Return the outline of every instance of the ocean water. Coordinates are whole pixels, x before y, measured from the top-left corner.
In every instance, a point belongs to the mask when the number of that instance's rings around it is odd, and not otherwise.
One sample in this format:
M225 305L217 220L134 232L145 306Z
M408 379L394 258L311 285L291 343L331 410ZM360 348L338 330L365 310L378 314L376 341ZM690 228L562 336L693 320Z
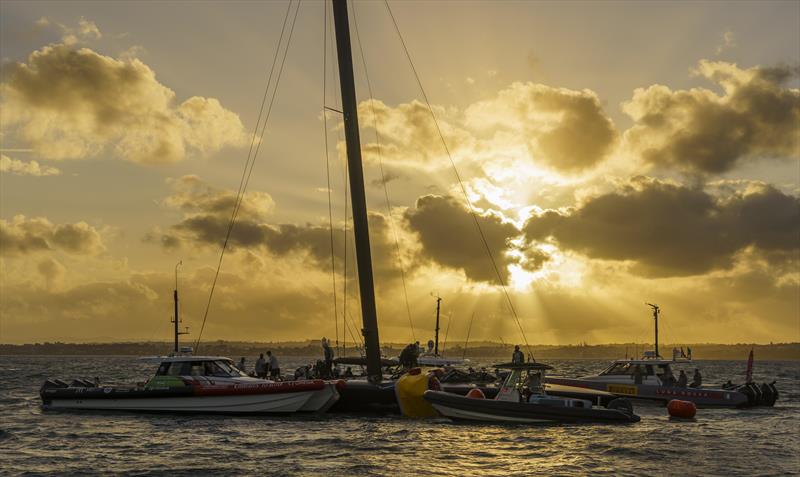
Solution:
M453 475L577 475L594 474L625 475L800 475L800 362L756 362L755 377L759 382L775 379L782 396L774 408L734 409L700 409L695 421L671 421L663 407L636 406L642 422L628 425L533 425L457 424L444 419L418 421L386 416L327 415L299 417L180 416L153 414L42 411L37 390L45 378L100 377L104 383L130 383L146 379L153 371L152 366L126 357L0 357L0 475L84 474L175 475ZM744 363L728 361L697 361L706 382L743 381ZM608 362L591 360L550 361L560 375L580 375L601 370ZM285 372L306 360L285 358L281 364Z

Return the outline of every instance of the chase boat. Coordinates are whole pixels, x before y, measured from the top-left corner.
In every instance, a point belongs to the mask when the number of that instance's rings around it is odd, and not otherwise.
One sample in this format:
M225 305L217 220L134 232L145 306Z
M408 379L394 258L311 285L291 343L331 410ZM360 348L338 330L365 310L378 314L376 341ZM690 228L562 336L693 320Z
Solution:
M44 409L69 409L193 413L253 414L307 412L324 412L339 399L338 387L341 383L319 380L306 380L278 382L249 377L239 370L229 358L210 356L170 356L145 358L141 360L159 364L155 375L142 385L130 386L101 386L95 381L77 379L68 384L58 379L46 381L39 390Z
M545 371L553 368L545 364L535 363L495 365L496 368L510 370L494 399L486 399L481 391L475 388L465 396L434 390L426 390L422 396L437 411L444 416L456 420L523 423L567 423L576 422L631 423L637 422L641 419L634 414L632 405L626 399L615 399L608 404L608 408L593 407L591 400L551 396L547 394L543 386Z

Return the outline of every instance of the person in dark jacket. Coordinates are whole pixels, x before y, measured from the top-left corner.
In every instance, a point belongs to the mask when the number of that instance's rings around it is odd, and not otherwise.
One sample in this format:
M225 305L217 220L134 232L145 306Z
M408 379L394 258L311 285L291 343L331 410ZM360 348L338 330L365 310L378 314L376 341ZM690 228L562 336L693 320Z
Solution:
M692 384L691 382L690 387L695 388L700 388L702 385L702 377L699 371L700 370L696 368L694 372Z
M321 373L327 378L331 377L334 356L334 352L327 339L324 336L321 341L323 349L324 357L324 368Z
M677 386L683 388L687 387L688 381L688 377L684 371L680 370L679 376L677 382Z
M524 364L525 360L525 358L524 354L520 349L519 345L516 345L512 354L512 364Z

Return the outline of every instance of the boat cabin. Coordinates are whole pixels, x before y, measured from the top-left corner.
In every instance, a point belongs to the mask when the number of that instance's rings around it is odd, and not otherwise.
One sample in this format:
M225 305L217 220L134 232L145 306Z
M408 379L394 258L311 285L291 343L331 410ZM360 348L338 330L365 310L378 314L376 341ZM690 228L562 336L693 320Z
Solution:
M616 360L607 368L596 376L591 376L582 378L612 383L629 384L642 384L659 386L666 385L670 380L674 380L675 376L672 371L671 366L679 361L677 360L669 360L658 358L645 358L639 359ZM636 383L640 377L642 383ZM691 362L688 360L681 360L681 362Z
M545 371L553 368L549 365L538 363L523 363L521 364L505 364L495 365L494 367L500 369L507 369L510 371L500 388L496 400L512 401L516 402L527 401L530 396L541 396L545 395L544 383Z
M147 362L158 363L158 367L154 376L147 383L147 387L164 386L174 386L183 384L182 377L203 380L212 379L216 381L232 381L239 382L253 379L237 368L232 360L225 357L203 356L172 356L168 357L162 357L142 358L141 360Z

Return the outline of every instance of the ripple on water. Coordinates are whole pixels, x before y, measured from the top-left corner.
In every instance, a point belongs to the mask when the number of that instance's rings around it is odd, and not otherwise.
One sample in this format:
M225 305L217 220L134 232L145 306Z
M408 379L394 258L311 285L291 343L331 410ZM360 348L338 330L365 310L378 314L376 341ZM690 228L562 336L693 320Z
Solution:
M798 474L800 441L800 369L793 363L773 363L782 397L776 408L743 410L699 410L696 421L670 422L663 407L637 407L643 422L627 426L567 425L551 426L456 424L444 419L421 421L383 417L323 416L312 418L237 418L214 416L187 416L41 412L37 389L46 375L63 377L104 375L102 369L115 373L105 382L142 379L151 369L127 358L78 357L65 360L31 357L0 357L0 446L5 452L0 451L0 470L26 475L57 474L204 475L257 474L284 475L532 475L615 475L672 474ZM603 368L607 362L585 361L553 362L563 374L587 374ZM740 372L741 363L709 362L710 374L726 378Z

